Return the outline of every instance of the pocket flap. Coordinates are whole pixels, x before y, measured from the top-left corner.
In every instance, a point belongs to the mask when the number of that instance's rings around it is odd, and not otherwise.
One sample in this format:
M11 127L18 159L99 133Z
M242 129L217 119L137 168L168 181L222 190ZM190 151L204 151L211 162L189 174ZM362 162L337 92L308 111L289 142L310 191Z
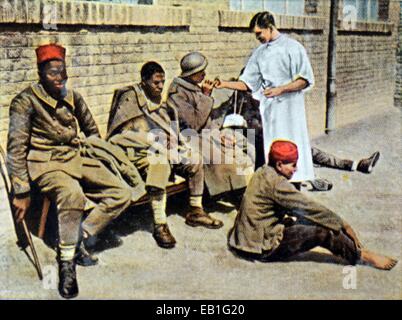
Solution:
M50 161L52 155L50 151L44 151L34 150L30 150L28 154L27 159L29 161L46 162Z
M99 167L101 166L101 162L99 160L85 157L83 157L82 160L83 165L86 166L95 167Z

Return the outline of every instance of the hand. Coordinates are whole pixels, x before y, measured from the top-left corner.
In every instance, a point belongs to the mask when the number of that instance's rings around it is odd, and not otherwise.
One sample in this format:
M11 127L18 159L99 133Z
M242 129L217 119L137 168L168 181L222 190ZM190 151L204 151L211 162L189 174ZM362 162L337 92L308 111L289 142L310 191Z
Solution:
M275 87L277 88L268 88L264 89L263 95L264 94L267 98L270 98L282 95L284 93L282 89L279 87Z
M202 91L205 95L210 96L214 87L214 82L213 82L209 80L205 80L203 84L202 85Z
M30 206L31 201L30 196L27 196L23 198L14 198L12 204L15 210L15 214L17 223L20 223L24 218Z
M353 240L355 244L358 249L362 249L363 245L362 244L358 238L355 232L349 224L345 223L344 224L344 228L343 228L345 233Z
M236 140L234 136L232 135L222 135L221 138L221 143L223 146L233 148L236 143Z
M221 89L225 88L224 83L224 81L221 81L218 77L216 78L215 79L213 83L214 88Z

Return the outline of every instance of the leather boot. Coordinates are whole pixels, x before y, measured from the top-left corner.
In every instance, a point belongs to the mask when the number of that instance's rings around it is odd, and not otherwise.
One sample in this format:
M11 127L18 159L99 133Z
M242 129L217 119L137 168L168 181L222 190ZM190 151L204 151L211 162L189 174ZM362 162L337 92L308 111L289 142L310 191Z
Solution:
M58 289L61 296L66 299L70 299L78 296L79 291L78 286L76 275L76 268L74 260L68 261L59 261L59 285Z
M74 258L76 263L77 264L81 266L92 266L98 264L98 260L100 260L94 255L92 255L86 250L84 245L82 241L78 249L77 247L76 253Z
M312 187L312 191L328 191L332 189L333 185L329 180L325 179L316 178L316 179L310 181ZM299 191L301 190L299 189L298 189Z
M169 249L174 247L176 243L175 239L171 233L167 224L155 224L153 234L153 236L159 246L163 248Z
M84 238L84 242L85 248L96 251L108 248L114 248L119 247L123 244L123 240L116 234L112 231L107 230L98 235L90 236L86 238Z
M371 173L372 170L376 164L380 157L380 152L377 151L369 157L370 158L360 160L357 166L357 171L359 171L363 173Z
M190 211L186 216L186 218L185 223L193 227L201 226L212 229L218 229L222 227L223 226L223 222L215 218L214 218L204 211L203 208L195 207L190 207Z

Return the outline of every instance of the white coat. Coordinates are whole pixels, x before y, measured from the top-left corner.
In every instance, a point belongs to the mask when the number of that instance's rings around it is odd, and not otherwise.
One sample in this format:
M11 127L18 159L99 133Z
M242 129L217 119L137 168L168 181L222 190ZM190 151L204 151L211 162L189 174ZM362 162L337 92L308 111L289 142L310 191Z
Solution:
M314 180L313 165L305 112L304 99L304 92L312 87L314 83L314 77L311 65L304 48L298 41L281 34L274 40L260 45L252 54L240 79L252 90L254 98L260 100L260 110L263 128L264 146L264 152L267 157L272 142L277 139L286 139L291 140L297 144L299 152L298 170L293 177L292 181ZM263 95L264 88L276 87L288 84L299 78L304 78L308 83L308 87L301 91L288 93L272 98L268 98Z

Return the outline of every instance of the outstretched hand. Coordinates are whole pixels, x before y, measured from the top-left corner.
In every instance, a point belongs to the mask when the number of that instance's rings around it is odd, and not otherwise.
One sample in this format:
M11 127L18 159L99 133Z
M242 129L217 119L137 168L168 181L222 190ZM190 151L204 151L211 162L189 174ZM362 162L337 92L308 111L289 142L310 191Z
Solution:
M220 89L225 88L224 85L224 81L221 81L217 76L214 80L213 84L214 86L214 88Z
M214 86L214 82L213 82L210 80L205 80L202 85L202 91L205 95L210 96L213 90Z

